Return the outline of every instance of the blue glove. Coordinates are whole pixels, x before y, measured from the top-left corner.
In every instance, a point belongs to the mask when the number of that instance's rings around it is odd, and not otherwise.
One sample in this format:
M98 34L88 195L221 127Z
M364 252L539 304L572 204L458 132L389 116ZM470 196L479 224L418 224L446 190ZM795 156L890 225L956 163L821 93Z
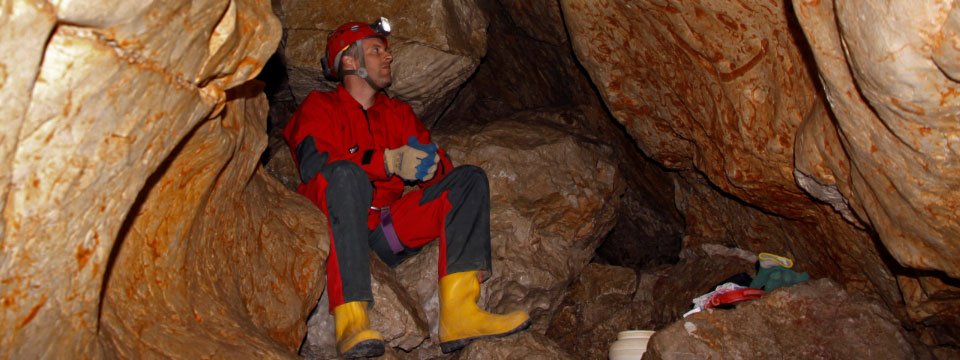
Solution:
M433 143L425 144L421 144L415 135L409 136L407 145L418 150L424 151L427 155L423 158L420 158L420 164L416 166L417 171L416 176L417 180L422 181L433 177L433 174L436 170L436 164L438 160L437 152L439 147Z

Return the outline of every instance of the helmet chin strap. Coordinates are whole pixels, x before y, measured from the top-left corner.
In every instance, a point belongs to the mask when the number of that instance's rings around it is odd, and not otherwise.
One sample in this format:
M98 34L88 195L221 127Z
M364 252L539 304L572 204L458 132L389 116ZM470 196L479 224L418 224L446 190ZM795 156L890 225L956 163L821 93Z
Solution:
M375 84L373 80L369 78L369 74L367 70L364 55L364 50L362 46L362 39L355 42L356 47L357 45L359 56L358 54L357 60L360 65L357 70L343 70L343 76L351 75L355 75L366 81L370 87L376 91L378 91L383 88Z

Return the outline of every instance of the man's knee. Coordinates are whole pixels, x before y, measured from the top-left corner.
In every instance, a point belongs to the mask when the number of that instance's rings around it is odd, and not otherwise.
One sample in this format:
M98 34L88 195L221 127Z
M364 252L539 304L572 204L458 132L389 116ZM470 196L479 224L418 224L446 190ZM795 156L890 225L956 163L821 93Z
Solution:
M328 183L343 182L351 183L358 182L368 183L369 181L363 169L358 165L350 161L344 160L340 160L331 163L327 165L323 172L324 177Z
M344 160L340 160L328 164L323 171L323 175L329 185L327 189L328 198L332 196L337 197L348 196L357 200L362 200L369 201L372 196L372 186L364 170L358 165L350 161Z

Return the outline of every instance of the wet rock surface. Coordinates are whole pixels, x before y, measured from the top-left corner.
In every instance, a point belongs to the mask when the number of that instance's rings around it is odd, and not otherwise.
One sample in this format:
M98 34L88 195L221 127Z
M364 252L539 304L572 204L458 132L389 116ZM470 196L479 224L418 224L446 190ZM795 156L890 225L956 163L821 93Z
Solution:
M14 56L0 60L0 88L5 115L0 128L0 203L3 207L0 260L0 292L4 309L0 315L0 358L44 358L167 355L193 351L188 358L229 348L232 354L283 354L285 346L296 346L301 297L317 292L316 278L309 278L316 265L300 266L299 260L320 260L325 251L299 235L320 231L318 222L276 220L304 205L291 197L285 209L258 209L221 224L225 230L246 229L250 237L234 237L228 230L213 236L203 215L244 210L246 201L280 202L285 193L255 171L256 158L263 147L262 122L243 117L266 112L266 101L249 94L228 101L228 91L255 75L279 41L280 27L267 2L215 0L207 1L146 1L137 3L4 1L0 35L2 47ZM197 179L175 197L158 202L173 205L169 210L143 207L141 201L174 162L169 156L191 147L190 156L210 161L190 163L176 179ZM261 246L261 253L301 251L303 258L251 257L247 252L274 237L255 235L273 227L288 240ZM143 250L144 263L111 258L123 245ZM128 306L124 321L136 324L130 333L109 315L116 305ZM208 335L230 333L234 341L214 342ZM191 246L211 247L187 260ZM265 290L261 296L244 297L240 290ZM194 348L182 346L186 337L203 344ZM106 290L108 279L119 282L116 291ZM219 207L206 207L206 201L224 201ZM247 276L253 271L264 273L253 279ZM224 280L218 287L210 284L213 279ZM217 239L237 246L224 248ZM122 277L138 282L123 285ZM154 350L140 352L149 343ZM110 303L104 298L119 295Z
M960 64L957 49L960 13L955 3L927 3L920 5L906 1L895 1L885 5L848 1L833 3L793 1L797 16L812 50L834 117L823 115L809 118L798 135L797 171L814 180L810 187L821 190L813 194L835 206L850 208L860 221L871 225L892 255L901 263L914 268L941 270L955 278L960 277L960 244L956 240L960 234L960 171L960 140L960 129L955 114L960 104L956 69Z
M612 114L628 131L642 151L668 168L682 170L676 178L677 204L684 220L683 248L706 242L739 247L753 251L779 251L797 260L816 276L837 279L848 289L884 301L902 322L916 324L924 339L935 339L945 328L925 326L909 314L931 303L919 296L904 303L898 277L915 279L917 275L901 266L943 270L935 276L947 282L956 267L956 211L955 145L957 126L951 120L956 84L951 77L954 58L953 3L930 3L918 8L903 0L884 5L853 2L796 1L785 3L754 1L592 1L568 0L560 1L573 49ZM879 31L870 30L876 21L885 24ZM952 318L956 310L942 312L943 319ZM853 50L846 53L841 44L848 44ZM955 348L952 340L940 344ZM935 300L942 306L952 300Z
M845 292L835 283L825 279L776 290L757 300L739 304L733 310L710 310L692 315L658 331L651 339L644 359L729 358L768 358L791 359L824 358L870 358L903 359L926 358L929 354L915 352L895 317L882 305Z
M803 60L782 2L724 0L701 2L665 1L606 1L562 0L563 13L576 55L601 94L609 110L633 137L642 151L658 162L672 169L698 169L721 190L769 211L793 217L802 216L811 210L807 195L795 183L792 171L794 133L807 113L819 105L815 83Z
M484 341L471 346L461 351L456 358L465 360L498 359L507 359L570 360L578 358L564 351L552 340L536 332L527 331L512 336Z
M625 267L595 264L588 265L560 305L547 331L547 335L559 343L565 349L579 358L605 358L611 343L617 340L617 334L621 331L641 329L646 330L660 329L681 318L684 313L692 307L692 299L710 291L730 277L742 273L752 274L756 256L741 250L710 244L694 249L684 250L680 255L681 260L675 265L658 266L639 273Z
M146 185L147 192L139 199L120 232L119 245L104 292L100 328L101 338L111 356L123 358L165 357L175 358L234 357L284 358L293 356L306 330L303 320L312 308L324 285L322 263L328 252L326 223L312 204L288 190L258 167L259 154L267 143L264 131L267 103L260 84L251 83L228 92L228 101L222 115L200 124L177 150L177 154L161 167ZM304 213L318 215L303 218Z
M374 303L369 314L372 328L380 332L388 346L396 351L408 352L420 346L429 336L424 314L418 303L397 280L392 270L372 255L371 262L372 288L374 296ZM308 331L299 354L307 359L329 359L337 357L335 333L335 322L333 316L329 311L327 293L325 292L307 322Z
M957 282L957 156L957 11L954 3L823 1L503 1L337 2L226 0L121 3L15 0L0 4L0 49L12 55L0 60L0 157L0 358L203 357L294 358L322 289L328 236L323 218L313 205L289 191L299 183L289 152L276 133L308 90L332 88L319 72L325 34L340 22L385 16L394 21L395 83L389 93L410 102L458 162L481 165L491 178L494 206L495 275L484 286L481 304L498 312L524 307L534 314L535 328L509 338L479 342L454 355L442 356L436 345L436 244L397 270L374 267L377 301L372 320L391 342L385 358L600 358L618 329L666 327L689 307L689 300L750 263L734 249L775 252L795 258L801 270L842 283L822 293L862 306L851 323L889 341L874 348L891 354L926 358L923 348L901 346L918 338L940 358L957 357L960 346L960 286ZM786 358L752 336L707 322L686 346L707 356L734 351L741 357L757 348ZM767 333L803 355L871 356L849 332L840 335L857 353L844 352L833 339L818 348ZM247 84L281 43L272 61L284 81L268 83L269 113L259 85ZM333 350L329 317L313 324L326 338L312 344L315 357L330 357ZM781 301L788 309L814 309L815 303L787 293ZM607 242L595 259L629 267L586 265L602 240ZM570 328L587 329L591 340L575 338ZM600 308L600 300L629 304L619 308ZM776 325L776 318L749 315L751 319Z

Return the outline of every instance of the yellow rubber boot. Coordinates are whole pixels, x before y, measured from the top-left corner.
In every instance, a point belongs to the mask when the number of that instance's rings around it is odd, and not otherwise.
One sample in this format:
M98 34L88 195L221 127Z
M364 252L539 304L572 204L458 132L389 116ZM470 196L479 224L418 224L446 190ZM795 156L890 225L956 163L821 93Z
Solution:
M493 314L480 309L476 303L480 294L480 284L477 271L468 271L446 275L440 281L440 320L439 333L442 353L449 353L460 349L477 339L510 335L526 328L530 325L529 315L524 311L515 311L505 315Z
M348 358L374 357L384 355L384 342L382 336L377 331L370 329L369 319L366 311L368 302L362 301L353 301L337 306L334 310L337 346L338 351L342 357Z

